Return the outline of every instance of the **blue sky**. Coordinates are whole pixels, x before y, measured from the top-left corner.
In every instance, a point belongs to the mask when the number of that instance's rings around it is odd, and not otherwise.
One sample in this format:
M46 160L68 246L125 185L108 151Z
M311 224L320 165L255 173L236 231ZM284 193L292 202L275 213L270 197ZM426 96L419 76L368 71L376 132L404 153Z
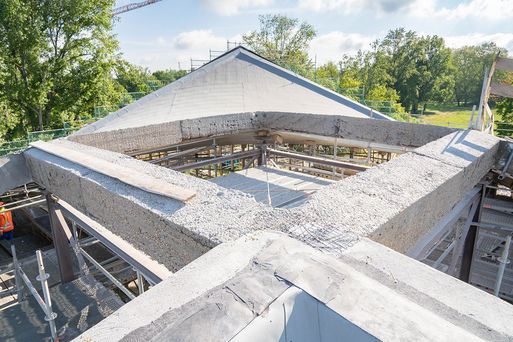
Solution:
M400 27L416 31L421 34L444 36L447 46L458 47L492 41L513 53L513 0L467 0L463 1L449 0L323 0L192 0L186 1L164 0L155 4L118 15L114 28L123 56L131 62L152 69L190 69L190 59L209 59L209 50L226 50L226 40L240 41L242 35L258 28L258 14L284 14L312 24L317 32L317 37L312 41L310 54L313 59L316 55L319 64L329 60L338 61L345 54L353 54L359 49L366 49L373 40L383 37L388 30ZM117 7L142 0L116 0Z

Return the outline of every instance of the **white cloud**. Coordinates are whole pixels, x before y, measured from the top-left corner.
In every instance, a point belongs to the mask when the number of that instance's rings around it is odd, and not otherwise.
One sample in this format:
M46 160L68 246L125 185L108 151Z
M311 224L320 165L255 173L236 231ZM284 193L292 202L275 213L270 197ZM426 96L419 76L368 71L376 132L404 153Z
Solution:
M449 9L443 8L439 10L438 14L445 16L449 19L460 19L473 16L476 17L498 20L497 19L513 18L513 0L474 0L468 3L462 3L453 9Z
M310 48L310 55L313 59L317 55L317 64L321 65L329 61L340 61L345 53L346 54L351 55L356 53L360 49L368 49L370 44L375 40L375 36L367 36L355 33L347 33L339 31L334 31L317 37L312 40Z
M163 69L177 69L179 64L181 69L189 69L191 65L191 59L206 60L210 59L209 50L218 51L225 51L227 40L241 42L241 35L230 37L218 36L211 30L195 30L180 33L173 37L158 37L150 41L121 41L121 48L125 53L125 57L131 62L154 70ZM309 51L312 60L317 56L317 65L322 65L329 61L339 62L344 54L353 55L360 49L367 50L375 39L383 37L384 33L380 33L376 35L364 35L356 33L348 33L340 31L333 31L314 38ZM472 33L467 35L449 36L443 36L448 47L457 48L467 45L474 45L492 41L501 47L506 47L511 53L513 49L513 33L498 33L492 34ZM221 53L217 52L212 55L215 57Z
M212 56L213 58L226 50L227 40L241 42L241 36L225 37L216 35L210 30L194 30L180 33L173 37L159 37L150 41L121 41L121 50L125 52L125 57L131 62L135 64L150 68L151 70L170 69L176 69L179 67L182 69L190 69L191 65L191 59L198 60L209 60L211 56L209 50L213 52Z
M238 14L241 9L255 8L259 7L260 8L268 6L272 4L275 0L201 0L201 4L205 7L211 10L220 15L228 16Z
M187 32L183 32L176 36L173 40L173 46L181 50L204 49L213 46L219 46L226 45L226 38L222 37L215 36L212 32L212 30L194 30Z
M448 8L443 6L441 1L435 0L299 0L299 7L304 9L313 10L318 12L325 11L339 10L346 15L359 13L364 11L375 12L379 17L385 14L402 13L410 16L426 18L441 17L452 20L472 17L499 20L502 19L513 18L513 0L474 0L462 3L453 8Z
M377 15L381 15L401 11L410 7L416 2L421 0L299 0L298 4L300 8L312 10L319 12L322 11L328 11L339 10L346 15L358 13L365 11L372 11L377 13Z
M453 48L459 48L464 46L477 45L487 42L492 42L496 43L499 47L503 47L507 48L509 52L513 52L513 33L498 33L492 34L474 33L469 34L456 36L448 36L444 37L447 46Z

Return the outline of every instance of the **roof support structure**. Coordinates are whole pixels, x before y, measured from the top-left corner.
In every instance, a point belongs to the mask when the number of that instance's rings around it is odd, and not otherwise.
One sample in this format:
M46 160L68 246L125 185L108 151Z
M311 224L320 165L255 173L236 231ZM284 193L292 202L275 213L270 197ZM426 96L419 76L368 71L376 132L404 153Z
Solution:
M310 156L297 153L288 152L271 149L267 149L268 153L275 156L288 158L306 161L314 163L319 164L330 166L337 167L358 172L364 171L370 168L369 166L355 164L343 162L337 160L331 159L315 156Z
M131 245L112 233L108 230L90 218L83 214L61 199L55 198L54 200L56 208L60 209L65 216L76 223L91 235L97 239L107 247L137 270L153 285L158 283L172 274L162 265L148 257L148 256L137 250Z
M46 197L52 233L52 237L56 252L61 280L64 283L70 282L76 278L73 271L69 240L70 236L66 223L60 212L57 208L56 202L51 194L47 194Z
M405 254L417 260L423 260L429 252L443 237L454 225L456 222L473 204L477 200L481 197L482 186L476 186L464 196L462 200L436 225L426 234Z
M170 167L170 169L181 172L199 168L207 166L237 159L249 158L250 157L259 156L262 152L258 149L248 151L235 153L228 155L214 158L204 161L197 162L179 166Z

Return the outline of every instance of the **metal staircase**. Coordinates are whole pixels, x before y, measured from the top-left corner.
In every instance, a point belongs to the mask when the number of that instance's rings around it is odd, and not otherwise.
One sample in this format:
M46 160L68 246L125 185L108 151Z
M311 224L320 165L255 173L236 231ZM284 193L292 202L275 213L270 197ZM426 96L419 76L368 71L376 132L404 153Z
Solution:
M513 233L513 199L496 195L494 189L489 189L490 191L486 191L481 208L478 222L475 223L477 230L470 271L469 282L480 287L482 287L507 300L513 300L513 265L509 262L511 253L511 237Z

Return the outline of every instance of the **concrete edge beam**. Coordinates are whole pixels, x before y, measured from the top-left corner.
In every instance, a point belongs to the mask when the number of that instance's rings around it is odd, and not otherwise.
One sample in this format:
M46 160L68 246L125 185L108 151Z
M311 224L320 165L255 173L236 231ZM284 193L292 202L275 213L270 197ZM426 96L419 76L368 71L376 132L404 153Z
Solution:
M443 317L447 320L463 327L470 332L486 340L501 341L509 341L513 335L513 331L505 313L513 309L510 304L480 289L476 288L420 262L364 237L360 242L351 247L341 255L340 259L385 285L399 290L412 300Z
M11 153L7 155L0 157L0 195L16 187L23 185L32 181L32 178L24 156L22 152L15 153Z
M445 181L430 191L373 231L368 237L404 254L412 247L433 227L455 207L458 203L489 171L496 163L499 153L500 139L483 133L475 132L465 135L463 130L448 135L416 150L412 153L420 162L423 157L440 162L449 167L453 168L454 172L447 173ZM420 171L423 167L419 164L411 165ZM423 176L429 178L430 171ZM400 157L394 160L400 161ZM422 162L425 166L427 162Z
M196 234L166 219L160 211L146 205L149 196L153 198L159 197L88 169L66 160L36 149L30 149L24 152L28 163L32 172L34 180L81 212L89 216L114 234L120 236L129 243L169 269L173 272L179 269L207 251L215 245L212 241ZM168 200L166 206L172 210L177 210L185 205L178 201Z
M409 146L418 147L440 138L459 129L448 127L383 120L377 120L364 118L348 117L336 115L303 114L297 113L272 112L255 112L256 115L262 128L277 130L287 130L336 137L366 141L392 145Z
M306 114L279 112L259 112L255 113L239 113L191 119L180 120L159 124L101 132L96 132L84 134L73 134L67 138L75 142L116 152L126 153L179 143L186 140L240 133L261 129L284 130L314 134L331 137L337 137L381 144L414 147L418 147L457 130L453 128L400 122L384 120L376 120L335 115Z

